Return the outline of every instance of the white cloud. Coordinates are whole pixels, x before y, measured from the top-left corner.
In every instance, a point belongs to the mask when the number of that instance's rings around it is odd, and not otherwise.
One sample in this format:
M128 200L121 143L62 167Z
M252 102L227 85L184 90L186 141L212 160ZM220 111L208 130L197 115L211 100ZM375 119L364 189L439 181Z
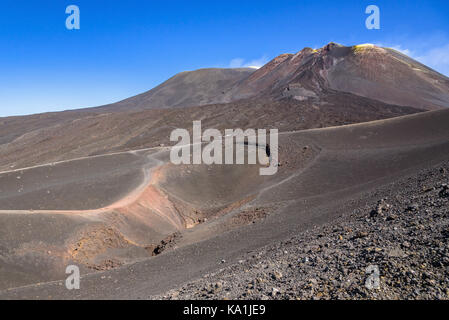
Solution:
M235 58L234 60L233 58L229 64L229 67L232 68L239 68L243 66L244 60L245 59L239 58Z
M241 58L235 58L230 61L229 66L231 68L242 68L246 67L253 68L259 68L266 64L268 62L268 58L266 56L260 57L262 58L246 61L245 59Z
M380 47L384 47L393 49L402 53L410 57L413 57L413 55L412 51L406 48L404 48L400 45L387 45L384 43L376 43L373 45Z
M395 46L389 47L400 52L410 57L414 57L413 56L412 52L408 49L405 49L400 46L401 45L397 45Z
M445 75L449 76L449 44L446 45L428 50L428 51L415 57L415 59Z
M432 48L423 49L419 50L412 50L405 48L401 45L391 45L375 44L383 47L388 47L396 50L414 59L435 70L449 77L449 43L444 45Z

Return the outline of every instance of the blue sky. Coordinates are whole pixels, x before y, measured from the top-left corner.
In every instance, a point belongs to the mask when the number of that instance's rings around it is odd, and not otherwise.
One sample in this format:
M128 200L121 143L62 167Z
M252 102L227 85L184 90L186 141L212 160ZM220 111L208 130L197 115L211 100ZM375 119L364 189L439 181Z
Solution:
M178 72L207 67L234 67L263 64L281 53L294 53L306 46L318 48L332 41L348 45L364 43L373 43L397 48L444 74L449 76L449 1L380 1L376 0L368 1L286 1L230 1L165 1L43 0L28 1L0 0L0 116L27 114L101 105L117 101L150 89ZM380 8L381 30L365 29L365 8L372 3ZM80 8L81 30L66 30L66 7L73 4Z

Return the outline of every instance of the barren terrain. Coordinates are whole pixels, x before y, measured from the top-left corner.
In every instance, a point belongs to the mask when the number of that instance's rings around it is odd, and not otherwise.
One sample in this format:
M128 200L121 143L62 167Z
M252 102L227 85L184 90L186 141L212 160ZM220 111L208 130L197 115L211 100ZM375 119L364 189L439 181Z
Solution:
M316 50L306 48L296 54L282 54L257 71L246 69L231 70L207 69L179 74L154 89L116 104L88 109L0 119L0 298L48 299L243 298L448 298L443 277L446 266L447 242L445 238L447 200L445 183L449 148L448 78L390 49L367 46L345 47L332 43ZM175 165L170 162L170 132L177 128L191 129L194 120L201 120L203 128L279 129L279 171L273 176L259 176L260 165ZM364 269L371 262L381 266L383 290L374 292L363 289ZM66 265L75 264L82 269L81 290L68 291L64 284ZM439 282L433 290L426 288L429 281ZM425 239L419 243L418 228Z
M31 234L29 242L12 237L20 246L8 251L13 262L20 257L22 267L28 255L41 255L41 260L46 261L44 254L51 248L64 251L64 245L58 244L39 229L45 219L76 222L84 235L81 239L73 236L73 230L69 231L76 243L89 243L83 254L87 268L100 258L105 246L96 246L95 241L104 241L105 232L109 232L107 250L116 260L100 263L96 268L106 269L110 266L124 265L105 274L92 273L83 277L84 290L69 292L57 282L3 291L3 297L44 297L51 296L79 298L137 298L161 292L228 263L237 261L248 252L264 245L284 240L313 226L332 221L342 214L342 208L349 210L362 195L412 172L444 161L449 153L448 128L449 114L447 110L442 110L369 123L330 128L282 133L280 139L281 148L279 174L261 180L247 179L253 170L236 166L205 168L193 165L191 169L170 165L164 166L154 192L169 200L161 206L154 201L145 202L147 215L139 214L139 210L131 210L132 203L106 214L99 214L94 211L87 215L55 212L44 215L29 213L35 219L23 219L24 215L15 213L2 214L2 219L11 223L7 229L25 230ZM169 218L166 231L172 237L164 239L159 247L151 247L138 233L129 220L141 218L148 222L149 214L153 209L157 217L179 217L180 224ZM130 264L125 263L130 251L135 253L135 257L144 258L138 248L151 248L146 254L155 257ZM92 226L86 221L92 219L112 227L102 227L94 233L88 231ZM233 180L233 194L222 187L228 186L227 179ZM163 228L160 220L152 232L157 235ZM193 180L181 179L186 169ZM232 179L233 170L243 170ZM144 191L140 202L147 199ZM151 221L144 226L151 229ZM115 287L120 288L119 292L111 290ZM163 151L159 159L164 162ZM193 218L189 226L187 217ZM170 206L177 207L172 212Z

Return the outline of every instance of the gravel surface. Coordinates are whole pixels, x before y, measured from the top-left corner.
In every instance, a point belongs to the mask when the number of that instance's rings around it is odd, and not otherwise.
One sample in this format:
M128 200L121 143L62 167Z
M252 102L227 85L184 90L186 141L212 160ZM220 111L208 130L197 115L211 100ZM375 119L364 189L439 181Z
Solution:
M449 161L442 164L376 190L363 205L333 222L310 230L280 243L266 247L252 253L235 264L161 295L150 297L154 299L449 299Z

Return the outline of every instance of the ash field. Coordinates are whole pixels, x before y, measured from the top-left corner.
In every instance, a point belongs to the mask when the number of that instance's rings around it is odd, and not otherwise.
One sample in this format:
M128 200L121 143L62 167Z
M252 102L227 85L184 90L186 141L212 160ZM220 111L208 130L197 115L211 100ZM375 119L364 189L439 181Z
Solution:
M205 69L180 73L150 91L114 104L85 109L17 117L0 118L0 299L449 299L449 245L448 240L449 78L392 49L368 45L346 46L330 43L319 49L306 48L295 54L282 54L259 69ZM195 120L201 120L203 128L278 129L279 155L276 175L260 176L258 164L233 165L173 164L170 160L170 132L178 127L190 130ZM67 265L78 265L81 271L81 289L69 291L65 286ZM368 289L366 267L377 265L380 276L379 289Z

